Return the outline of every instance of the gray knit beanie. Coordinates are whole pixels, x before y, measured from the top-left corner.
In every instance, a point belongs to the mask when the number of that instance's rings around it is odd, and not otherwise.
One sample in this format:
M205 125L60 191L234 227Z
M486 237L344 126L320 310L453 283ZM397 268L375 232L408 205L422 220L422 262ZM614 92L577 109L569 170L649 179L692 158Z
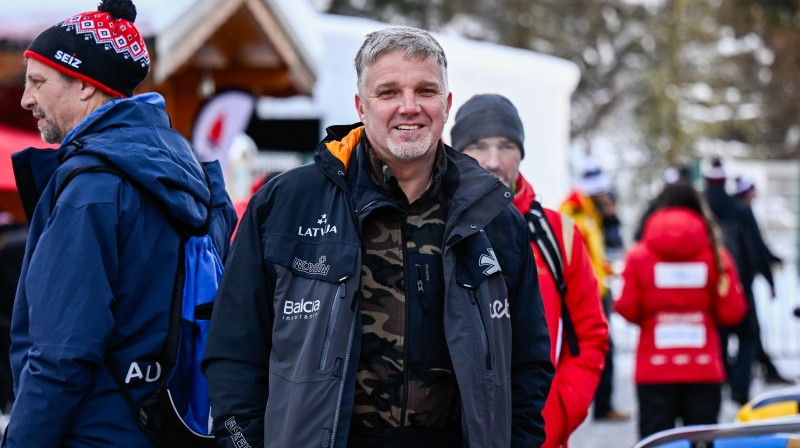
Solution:
M480 94L472 97L460 107L455 116L455 122L451 131L452 147L461 153L468 145L486 137L504 137L516 143L519 147L524 158L524 132L522 123L516 108L507 98L496 94Z

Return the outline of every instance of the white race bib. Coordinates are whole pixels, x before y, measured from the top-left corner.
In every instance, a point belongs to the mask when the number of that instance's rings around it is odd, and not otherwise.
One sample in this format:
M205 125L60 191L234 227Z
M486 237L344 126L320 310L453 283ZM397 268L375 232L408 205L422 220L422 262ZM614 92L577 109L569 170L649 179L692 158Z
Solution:
M688 262L684 263L670 262L657 262L654 267L655 281L655 286L660 289L675 288L702 288L706 286L708 281L708 267L706 263L700 262Z
M701 348L705 346L706 342L706 330L703 325L691 324L658 324L655 328L655 346L659 349L682 348Z

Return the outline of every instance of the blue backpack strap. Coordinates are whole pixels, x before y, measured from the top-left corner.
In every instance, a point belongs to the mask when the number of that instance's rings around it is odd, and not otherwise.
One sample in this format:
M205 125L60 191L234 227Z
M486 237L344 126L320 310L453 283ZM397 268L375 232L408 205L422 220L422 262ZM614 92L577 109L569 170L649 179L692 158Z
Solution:
M51 200L50 209L53 210L58 198L69 183L77 176L86 172L103 172L113 174L119 177L132 185L143 195L151 198L152 203L156 205L185 239L191 236L199 236L206 235L209 231L213 216L213 206L214 200L213 189L208 172L203 164L200 164L209 190L209 200L206 206L207 215L204 223L199 228L191 228L182 223L178 223L166 209L162 202L158 200L146 189L124 172L112 165L98 164L78 167L67 173L58 186Z
M123 172L115 167L104 165L89 165L76 168L66 174L65 176L59 184L51 200L50 208L51 212L55 207L57 201L60 196L69 183L77 176L86 172L104 172L113 174L125 180L130 182L129 177Z

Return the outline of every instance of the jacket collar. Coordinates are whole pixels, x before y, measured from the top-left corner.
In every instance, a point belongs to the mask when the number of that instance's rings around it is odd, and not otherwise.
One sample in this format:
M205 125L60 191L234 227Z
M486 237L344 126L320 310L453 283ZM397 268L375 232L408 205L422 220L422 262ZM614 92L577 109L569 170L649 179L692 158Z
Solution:
M536 200L536 195L533 186L519 173L516 183L517 190L513 200L514 205L523 215L529 212L531 208L531 204Z
M504 209L513 200L513 194L493 175L481 168L475 160L456 151L440 142L440 150L443 154L441 177L442 185L447 202L448 218L446 234L458 239L482 229ZM318 167L339 186L353 195L355 210L360 210L368 204L378 200L389 200L384 194L380 193L372 180L363 176L369 176L371 169L364 156L366 152L366 140L361 122L349 125L332 126L327 129L327 135L315 151L315 161Z

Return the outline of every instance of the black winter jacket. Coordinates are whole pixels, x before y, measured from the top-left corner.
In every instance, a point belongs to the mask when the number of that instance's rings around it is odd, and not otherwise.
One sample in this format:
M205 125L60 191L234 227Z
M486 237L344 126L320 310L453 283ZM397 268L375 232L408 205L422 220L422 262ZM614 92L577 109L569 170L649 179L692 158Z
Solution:
M316 148L315 162L275 177L254 195L243 217L218 294L203 368L209 380L216 434L225 446L277 447L300 446L346 447L361 339L358 295L362 254L360 225L371 211L392 202L367 180L363 127L354 125L328 128L328 137ZM549 340L534 262L523 217L510 204L513 194L473 160L445 146L447 166L443 179L448 211L443 250L445 336L460 390L463 438L469 447L538 447L545 440L542 411L554 370L549 357Z

